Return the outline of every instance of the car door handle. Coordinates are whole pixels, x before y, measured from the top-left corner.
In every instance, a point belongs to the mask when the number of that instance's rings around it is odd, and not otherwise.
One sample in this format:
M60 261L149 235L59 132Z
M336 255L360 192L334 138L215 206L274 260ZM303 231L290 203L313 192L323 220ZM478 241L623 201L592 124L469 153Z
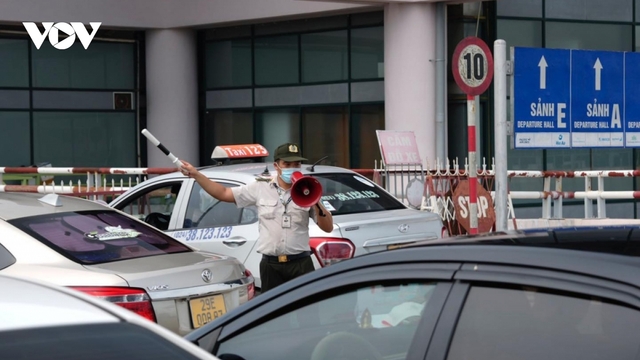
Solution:
M239 237L236 237L225 240L223 240L223 244L224 244L230 247L238 247L244 245L247 241L246 239Z

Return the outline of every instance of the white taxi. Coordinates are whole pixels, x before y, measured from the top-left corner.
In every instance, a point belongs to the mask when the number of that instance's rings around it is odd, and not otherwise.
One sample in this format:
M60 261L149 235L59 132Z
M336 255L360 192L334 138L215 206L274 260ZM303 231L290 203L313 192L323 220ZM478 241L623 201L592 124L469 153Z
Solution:
M314 222L310 221L310 243L315 267L319 268L363 254L382 250L415 241L417 234L421 238L441 238L445 230L439 215L409 208L385 190L367 178L353 171L341 167L302 164L302 173L306 176L312 176L319 181L323 189L322 204L333 214L334 228L331 233L325 233ZM254 275L256 287L260 288L259 265L262 255L256 252L259 226L256 207L239 208L233 203L220 202L204 192L198 183L178 172L153 177L132 188L112 201L109 205L132 215L168 233L180 241L203 250L235 257ZM272 162L221 165L198 168L204 175L228 187L240 186L256 181L267 181L276 174ZM236 145L215 148L212 158L234 160L252 157L257 152L265 158L269 153L260 145ZM250 153L242 148L254 149Z

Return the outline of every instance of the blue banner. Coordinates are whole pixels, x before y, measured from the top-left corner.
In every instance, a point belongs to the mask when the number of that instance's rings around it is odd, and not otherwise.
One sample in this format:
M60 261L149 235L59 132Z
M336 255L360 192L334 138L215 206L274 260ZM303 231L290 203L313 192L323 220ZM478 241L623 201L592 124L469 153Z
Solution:
M636 147L640 146L640 76L640 53L532 48L520 48L516 47L513 54L514 68L514 104L513 125L516 148L579 148Z

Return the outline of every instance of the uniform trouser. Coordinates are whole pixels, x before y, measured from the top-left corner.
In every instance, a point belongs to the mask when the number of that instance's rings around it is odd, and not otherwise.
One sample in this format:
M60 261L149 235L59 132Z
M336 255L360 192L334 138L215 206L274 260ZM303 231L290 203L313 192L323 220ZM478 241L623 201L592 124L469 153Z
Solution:
M315 270L312 259L308 256L303 258L281 263L269 261L263 257L260 264L261 288L261 292L263 293L290 280Z

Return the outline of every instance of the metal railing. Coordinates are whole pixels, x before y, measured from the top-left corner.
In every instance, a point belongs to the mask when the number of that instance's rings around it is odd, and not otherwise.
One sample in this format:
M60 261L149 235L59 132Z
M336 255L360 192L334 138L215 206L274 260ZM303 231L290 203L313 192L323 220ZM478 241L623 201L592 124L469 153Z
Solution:
M120 195L132 187L146 180L151 176L176 172L178 168L114 168L100 167L96 168L84 167L0 167L0 192L55 193L88 198L92 200L103 200Z
M169 168L47 167L0 167L0 192L18 192L55 193L85 197L95 200L103 200L109 197L113 198L152 176L176 172L174 167ZM609 178L633 178L640 177L640 170L538 171L519 171L508 171L510 184L519 179L527 179L536 178L543 179L542 190L522 191L510 191L507 204L509 217L515 223L516 217L512 200L524 199L541 201L541 219L561 219L563 215L563 201L568 200L583 199L585 219L595 218L606 219L606 200L621 199L631 200L640 198L640 191L630 191L606 190L604 179ZM468 165L466 161L462 168L456 160L446 164L437 161L433 169L425 169L421 166L397 165L386 167L381 163L377 163L374 169L353 169L368 177L409 206L420 210L438 213L444 221L453 222L457 219L451 192L460 180L467 179ZM495 168L484 160L477 172L478 183L494 196L493 187ZM563 191L563 179L584 178L584 190L576 191ZM596 215L593 214L593 205L596 201ZM597 189L593 190L595 180Z
M640 170L596 170L574 171L542 171L510 170L508 174L510 188L521 179L539 178L543 180L542 189L529 191L509 191L507 200L508 216L516 228L516 218L513 200L541 200L541 219L563 219L563 204L565 200L583 200L584 210L584 219L607 219L606 200L632 200L640 198L640 191L631 190L623 191L605 189L605 178L633 178L640 177ZM439 213L444 222L456 222L456 215L452 195L452 191L460 180L468 179L468 164L466 160L463 169L457 161L449 162L448 159L445 166L440 162L436 162L435 167L429 170L397 166L386 168L382 162L374 168L373 180L407 205L421 210ZM488 165L484 158L482 166L477 172L478 181L491 195L495 200L494 184L495 164ZM424 179L422 196L419 206L415 206L416 201L411 199L410 189L403 185L409 183L414 179ZM563 191L563 179L584 178L584 191ZM592 213L594 200L596 204L596 214Z

